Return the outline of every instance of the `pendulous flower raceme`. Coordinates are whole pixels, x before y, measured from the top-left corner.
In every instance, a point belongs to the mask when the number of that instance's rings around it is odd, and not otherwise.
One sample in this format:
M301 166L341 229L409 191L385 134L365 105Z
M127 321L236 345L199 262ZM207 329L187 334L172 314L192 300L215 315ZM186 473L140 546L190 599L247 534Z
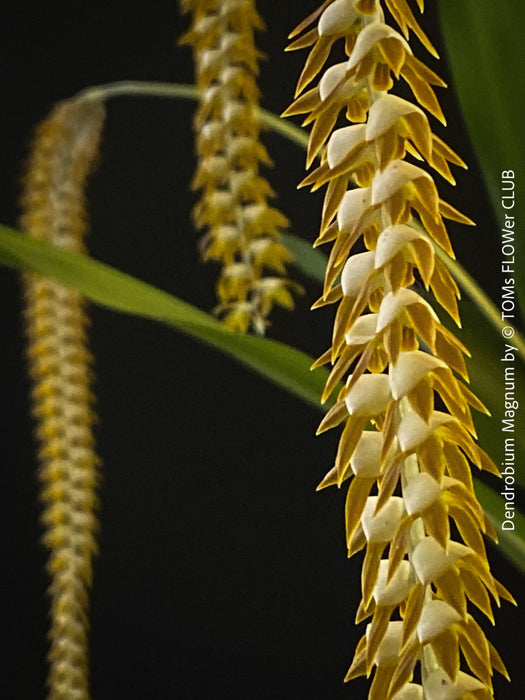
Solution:
M300 287L286 279L286 266L292 256L279 239L279 232L289 224L283 214L269 205L269 199L275 195L269 184L259 173L260 165L272 165L268 153L259 140L260 126L256 111L260 94L256 83L259 54L254 43L254 31L263 27L253 0L181 0L182 10L192 12L192 26L181 41L193 46L197 85L200 91L199 105L195 117L196 148L199 160L192 187L201 190L201 199L193 211L196 226L206 231L200 243L204 259L218 261L222 266L217 286L219 302L216 310L229 328L243 332L251 329L260 334L264 333L269 313L275 304L293 309L293 292L300 292Z
M435 252L436 245L453 257L444 218L470 225L470 220L441 199L427 165L453 184L450 166L465 164L431 129L428 114L444 123L444 117L432 87L445 83L413 54L408 38L412 32L432 55L437 55L405 0L327 0L291 34L291 49L310 48L293 103L284 115L306 114L305 124L312 124L307 159L309 167L320 154L320 163L302 183L315 189L327 185L318 244L332 243L322 296L315 306L337 304L331 347L316 363L333 365L323 396L325 402L344 380L336 401L319 426L319 432L342 425L335 463L318 488L349 482L346 509L346 531L349 557L363 549L362 598L355 622L368 622L345 680L374 674L368 697L373 700L450 700L491 698L493 669L507 676L503 663L472 614L477 609L493 621L491 600L514 599L489 571L483 535L496 536L475 496L470 465L500 475L496 467L477 443L470 409L486 410L465 384L468 380L464 359L468 351L441 322L436 312L416 288L422 284L458 324L458 287ZM415 101L389 93L400 78L408 84ZM334 65L327 64L334 44L347 57Z
M96 550L98 461L91 427L95 419L92 386L93 361L87 344L88 321L83 302L78 293L47 277L26 272L23 277L29 366L32 383L32 410L36 421L39 444L41 495L43 506L44 543L50 552L47 567L50 578L50 639L48 687L50 700L85 700L89 697L88 682L88 605L92 574L92 559ZM103 104L92 101L72 100L59 103L37 128L24 182L21 225L31 237L70 251L85 253L83 240L87 229L84 195L85 182L96 162L104 114Z

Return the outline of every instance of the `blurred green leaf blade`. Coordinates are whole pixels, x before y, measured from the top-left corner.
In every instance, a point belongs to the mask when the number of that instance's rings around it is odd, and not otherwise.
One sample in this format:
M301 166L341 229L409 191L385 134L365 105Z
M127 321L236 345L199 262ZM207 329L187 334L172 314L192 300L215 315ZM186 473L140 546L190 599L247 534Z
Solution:
M294 257L293 264L305 275L315 281L323 285L328 258L318 250L313 248L311 244L295 235L291 234L281 234L282 242Z
M33 240L0 224L0 262L8 266L50 276L65 285L74 289L92 301L116 311L140 316L165 323L180 331L212 346L232 357L318 408L327 373L324 367L310 372L313 359L301 351L279 342L264 338L242 335L229 331L225 326L210 315L183 301L155 287L91 258L53 247L42 242Z
M525 152L523 145L523 115L525 111L525 82L521 77L525 59L525 15L513 0L460 0L441 0L438 4L443 33L455 87L472 142L476 150L498 222L503 217L501 173L508 170L514 170L516 187L514 205L508 213L514 216L519 228L525 221L525 196L524 192ZM521 308L525 309L525 275L518 273L525 263L525 247L523 236L515 235L517 268L516 289Z
M487 321L476 305L468 301L462 301L460 308L462 323L462 330L453 329L458 338L464 343L473 357L467 363L470 379L470 387L483 402L490 412L490 416L475 414L474 419L478 433L480 446L488 453L498 466L504 456L505 438L511 434L502 432L502 421L505 416L505 365L502 361L505 342L503 337ZM525 488L525 433L520 429L519 408L513 435L515 439L515 457L516 481ZM522 396L525 385L525 367L515 352L515 361L512 365L514 369L514 396L525 408L525 401Z
M490 519L497 532L499 540L498 544L502 552L521 572L525 573L525 516L516 509L508 512L513 512L513 516L505 519L505 500L499 493L480 481L476 480L475 489L477 497ZM510 522L514 525L514 529L507 529Z

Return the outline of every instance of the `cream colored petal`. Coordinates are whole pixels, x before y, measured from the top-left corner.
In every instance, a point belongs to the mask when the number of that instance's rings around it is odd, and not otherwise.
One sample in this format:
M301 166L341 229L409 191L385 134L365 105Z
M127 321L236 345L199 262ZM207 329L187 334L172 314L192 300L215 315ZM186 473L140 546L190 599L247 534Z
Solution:
M205 49L198 53L197 58L198 70L202 71L218 65L224 61L224 57L223 52L218 49Z
M409 683L403 687L400 691L393 696L392 700L423 700L423 690L422 686L413 683Z
M428 424L414 411L410 411L402 418L398 428L397 435L401 449L404 451L412 450L425 440L431 433L445 423L454 420L452 416L446 413L437 411L433 411L432 415Z
M437 669L430 674L424 682L425 697L429 700L461 700L467 693L485 689L487 688L481 681L461 671L458 672L455 682L441 669Z
M221 225L213 228L213 235L215 239L221 243L229 243L238 240L240 237L240 233L239 229L231 225Z
M379 666L388 661L399 657L401 649L403 633L403 621L395 621L393 622L389 622L385 633L378 650L374 659L374 663ZM369 637L371 625L368 625L366 631L367 637Z
M254 223L268 211L268 206L265 202L264 204L250 204L244 207L242 211L243 213L243 218L246 223Z
M370 141L385 133L398 119L409 114L418 113L424 116L424 112L414 104L395 95L385 94L374 101L370 109L368 121L366 127L366 139Z
M257 281L257 288L261 293L270 295L274 293L278 290L285 284L285 280L279 277L271 277L267 276Z
M371 190L368 186L367 188L357 188L346 192L343 197L337 213L337 222L339 230L344 233L351 232L357 222L364 212L371 204Z
M398 160L394 160L388 164L384 170L377 173L374 178L372 184L372 204L380 204L388 199L402 187L415 180L423 177L433 184L433 180L429 173L415 165L406 161Z
M248 246L248 250L250 254L251 259L256 259L262 256L269 251L270 248L275 244L273 240L269 238L259 238L251 241Z
M365 137L366 125L362 124L358 124L334 130L328 142L327 149L327 160L330 168L334 168L357 146L365 141Z
M209 102L209 106L213 105L220 98L222 87L216 84L213 84L208 86L204 87L200 93L201 102L205 104Z
M414 569L418 578L421 582L426 584L435 580L451 568L455 561L473 552L466 546L458 542L450 541L448 552L432 537L427 536L418 543L413 552L411 558Z
M345 335L345 340L348 345L359 345L367 343L375 336L377 323L378 314L365 314L359 318Z
M377 505L378 496L371 496L367 500L361 519L361 523L366 537L369 542L387 542L392 539L398 527L405 512L403 499L395 496L390 498L380 511L374 515Z
M376 270L387 264L394 256L410 242L417 239L426 240L422 234L412 227L404 224L391 225L382 231L378 239L375 251L375 264Z
M318 27L319 36L329 36L335 34L339 34L343 33L352 26L353 22L357 19L358 14L354 7L356 0L335 0L322 14L319 20Z
M332 66L325 71L322 76L319 83L319 95L321 100L325 100L333 91L336 87L342 83L348 70L346 62L342 62ZM355 85L350 79L348 82L348 90L346 90L340 95L341 99L346 96L350 96L355 90Z
M375 256L373 251L366 251L368 252L358 254L351 256L345 264L342 272L341 279L342 291L345 296L355 297L374 271L374 260Z
M353 50L348 62L348 68L351 69L355 67L377 43L383 39L396 39L400 42L407 53L412 54L410 47L401 34L382 22L377 21L368 25L359 33Z
M410 480L403 489L403 499L405 503L405 507L409 515L420 512L432 504L441 494L442 490L440 484L427 473L421 472L410 479Z
M247 278L251 277L252 271L250 266L244 263L238 262L240 263L234 263L225 267L223 273L225 277L240 279Z
M394 292L390 292L386 294L381 303L378 315L377 328L377 333L385 328L409 305L418 303L426 306L436 321L440 321L431 306L418 294L414 291L406 288L402 288Z
M207 203L210 209L219 210L230 210L235 207L236 202L234 196L230 192L223 190L214 190L208 197Z
M223 84L230 85L235 83L239 83L243 84L245 77L245 70L237 65L227 65L221 73L220 79Z
M380 431L364 430L361 436L351 459L351 467L355 475L362 477L377 477L381 472L381 454L383 442L383 435Z
M447 368L446 363L430 354L419 350L400 353L395 365L391 366L389 376L392 395L395 399L399 399L407 395L426 374L437 368Z
M238 198L245 188L255 187L255 182L257 182L257 173L252 169L247 169L230 172L228 173L229 177L229 184L231 190Z
M218 121L209 121L204 124L201 128L199 132L199 139L201 139L207 143L221 138L224 130L224 126L222 122Z
M387 407L391 400L391 395L389 386L388 375L384 374L365 374L360 377L345 397L345 404L350 415L373 416L383 412ZM347 384L350 382L352 375L347 379Z
M208 34L214 27L217 23L218 20L215 14L209 15L204 15L198 18L195 22L193 26L193 32L204 35Z
M222 114L225 122L229 123L238 119L248 117L254 113L252 107L244 101L230 99L224 106Z
M234 31L224 31L220 37L219 43L221 50L225 51L229 51L234 48L237 48L242 40L242 36L238 32Z
M400 564L391 580L387 583L389 564L389 560L385 559L380 562L377 582L373 591L373 597L378 605L397 605L401 602L406 599L413 584L413 577L412 568L410 564L407 560L403 560Z
M461 620L461 615L450 605L444 601L440 600L431 600L424 605L419 622L417 626L417 636L420 642L424 643L428 642Z

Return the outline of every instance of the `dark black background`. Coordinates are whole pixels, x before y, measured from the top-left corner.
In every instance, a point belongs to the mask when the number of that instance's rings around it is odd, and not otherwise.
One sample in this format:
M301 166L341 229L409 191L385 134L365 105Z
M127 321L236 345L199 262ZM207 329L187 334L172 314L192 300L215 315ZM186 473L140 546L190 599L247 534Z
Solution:
M104 466L101 512L100 556L96 559L92 609L92 691L94 700L122 698L365 698L367 682L341 683L362 630L352 625L359 595L360 558L347 562L344 541L344 494L334 489L315 494L315 487L332 463L337 435L314 437L320 413L204 346L155 324L93 308L93 346L97 359L98 443ZM174 3L71 3L14 4L2 23L2 155L1 222L15 225L20 174L30 131L56 101L87 86L122 79L192 82L191 54L174 42L187 25ZM194 165L191 126L192 104L167 100L119 98L109 104L101 166L90 186L93 255L208 310L214 305L214 268L199 265L195 234L188 219L194 198L187 192ZM45 554L39 543L37 484L28 407L17 275L2 269L2 369L0 415L2 573L0 586L4 611L2 695L6 700L44 698L46 639ZM442 99L450 123L446 139L472 165L468 173L458 173L458 189L442 187L443 195L480 223L476 231L458 228L454 243L459 259L493 293L497 227L451 89ZM304 55L283 53L288 31L317 4L313 1L265 2L259 4L268 28L259 41L268 58L260 67L264 106L278 113L289 103ZM295 187L303 174L304 154L280 137L268 134L265 140L276 164L269 176L294 232L311 241L315 238L321 199ZM331 313L307 311L318 289L303 279L307 290L294 315L276 312L270 334L317 356L328 344ZM525 615L507 605L497 615L497 628L490 633L511 669L513 684L496 681L500 698L519 698L525 682L520 643ZM523 579L493 551L496 573L518 595ZM424 24L439 45L439 27L431 6ZM434 69L447 76L446 61Z

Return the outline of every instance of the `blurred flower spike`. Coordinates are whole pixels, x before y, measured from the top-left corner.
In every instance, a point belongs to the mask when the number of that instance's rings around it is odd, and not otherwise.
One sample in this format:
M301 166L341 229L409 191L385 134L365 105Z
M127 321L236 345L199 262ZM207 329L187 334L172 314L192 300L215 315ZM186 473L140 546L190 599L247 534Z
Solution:
M254 31L264 27L252 0L181 0L182 9L192 13L193 20L191 28L181 40L193 46L197 85L201 94L194 124L199 162L192 186L201 191L201 198L194 210L194 219L197 227L206 231L200 243L204 260L215 260L222 265L217 287L219 303L215 311L231 329L243 332L251 329L260 334L265 332L268 316L275 305L290 309L294 306L293 295L301 292L301 288L286 278L286 266L293 258L280 240L280 232L288 226L288 221L282 213L268 204L274 193L268 182L259 174L260 165L271 166L271 159L259 139L260 125L258 116L259 92L256 82L259 55L254 42Z

